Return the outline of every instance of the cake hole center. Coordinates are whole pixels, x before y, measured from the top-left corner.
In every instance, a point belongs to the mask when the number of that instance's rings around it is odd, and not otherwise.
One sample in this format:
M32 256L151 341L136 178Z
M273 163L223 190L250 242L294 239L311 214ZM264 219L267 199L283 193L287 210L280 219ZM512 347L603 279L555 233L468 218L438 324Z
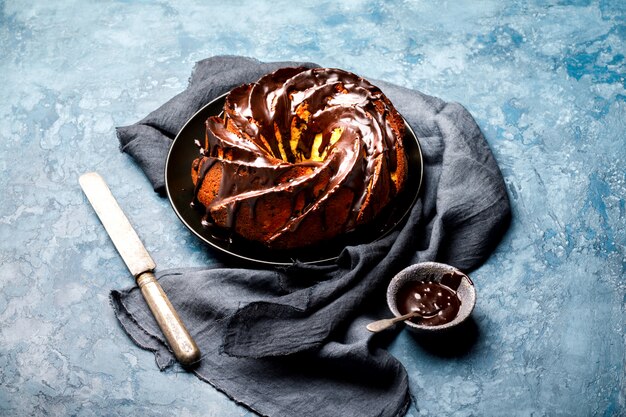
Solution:
M316 134L312 140L305 141L303 133L301 132L307 128L305 127L296 134L292 136L291 144L292 152L295 157L296 163L305 162L321 162L325 160L333 146L340 138L344 129L340 127L335 128L327 137L321 132Z

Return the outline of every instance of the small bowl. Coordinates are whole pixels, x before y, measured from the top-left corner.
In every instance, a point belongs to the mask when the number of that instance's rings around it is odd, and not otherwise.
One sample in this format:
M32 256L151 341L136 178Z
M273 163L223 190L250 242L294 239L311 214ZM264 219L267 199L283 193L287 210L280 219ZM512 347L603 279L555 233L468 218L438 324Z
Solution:
M461 302L458 313L454 319L446 323L435 325L424 325L418 324L410 320L406 320L405 322L409 330L419 333L432 333L453 328L466 320L470 315L476 303L476 293L474 285L470 278L458 269L446 264L431 262L423 262L406 268L397 274L391 281L388 287L387 294L387 303L392 313L397 317L402 315L398 308L399 296L406 285L419 282L429 282L440 283L455 291L457 296Z

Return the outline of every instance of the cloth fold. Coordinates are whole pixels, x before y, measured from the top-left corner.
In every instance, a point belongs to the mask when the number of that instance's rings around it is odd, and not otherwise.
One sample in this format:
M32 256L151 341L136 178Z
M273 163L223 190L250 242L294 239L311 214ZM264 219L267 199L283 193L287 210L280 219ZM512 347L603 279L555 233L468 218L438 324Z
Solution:
M321 416L354 415L396 416L404 414L409 404L408 378L403 366L384 349L390 333L372 336L364 327L369 321L389 314L385 305L385 289L393 275L413 263L434 260L451 264L463 270L475 269L488 257L506 230L510 217L510 207L504 183L496 162L480 130L469 113L460 105L380 81L370 80L388 96L419 137L424 163L424 177L421 194L406 223L378 242L346 248L334 265L318 266L298 264L280 268L252 267L227 259L203 268L180 268L157 272L157 277L203 353L203 358L193 372L234 400L262 415L293 416ZM245 57L221 56L197 62L187 89L135 124L116 129L122 150L132 156L144 171L157 192L163 192L165 159L172 140L188 118L209 101L238 85L254 81L279 67L301 65L316 67L313 63L265 63ZM117 317L127 333L142 348L154 351L158 366L163 369L173 363L173 358L137 287L111 292L111 299Z

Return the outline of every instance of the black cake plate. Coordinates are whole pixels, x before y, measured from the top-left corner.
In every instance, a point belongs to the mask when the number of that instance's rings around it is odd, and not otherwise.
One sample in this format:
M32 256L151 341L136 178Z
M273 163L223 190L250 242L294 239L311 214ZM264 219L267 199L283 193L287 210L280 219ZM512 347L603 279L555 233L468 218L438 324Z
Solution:
M165 181L168 198L177 216L192 233L215 249L247 261L273 265L290 265L296 262L308 264L325 264L335 261L345 247L369 243L381 239L390 233L406 219L418 197L423 178L423 163L421 150L418 139L405 119L406 132L403 143L408 156L408 179L403 190L373 222L365 226L322 243L297 249L285 250L270 249L257 242L250 241L215 228L206 228L201 222L204 212L202 207L198 208L191 206L194 196L194 186L191 179L191 165L193 160L199 156L199 150L195 143L196 139L204 145L205 131L205 121L211 116L220 115L223 109L226 93L210 102L193 115L182 128L174 140L167 158L165 170Z

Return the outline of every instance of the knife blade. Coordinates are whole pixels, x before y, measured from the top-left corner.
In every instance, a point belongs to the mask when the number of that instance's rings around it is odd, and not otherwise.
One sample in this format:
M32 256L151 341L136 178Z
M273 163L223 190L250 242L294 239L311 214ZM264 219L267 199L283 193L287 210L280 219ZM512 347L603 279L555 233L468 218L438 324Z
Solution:
M182 365L187 366L194 364L200 359L200 351L154 275L155 263L117 202L103 178L98 173L90 172L80 176L79 181L80 185L129 270L134 277L139 288L176 358Z

